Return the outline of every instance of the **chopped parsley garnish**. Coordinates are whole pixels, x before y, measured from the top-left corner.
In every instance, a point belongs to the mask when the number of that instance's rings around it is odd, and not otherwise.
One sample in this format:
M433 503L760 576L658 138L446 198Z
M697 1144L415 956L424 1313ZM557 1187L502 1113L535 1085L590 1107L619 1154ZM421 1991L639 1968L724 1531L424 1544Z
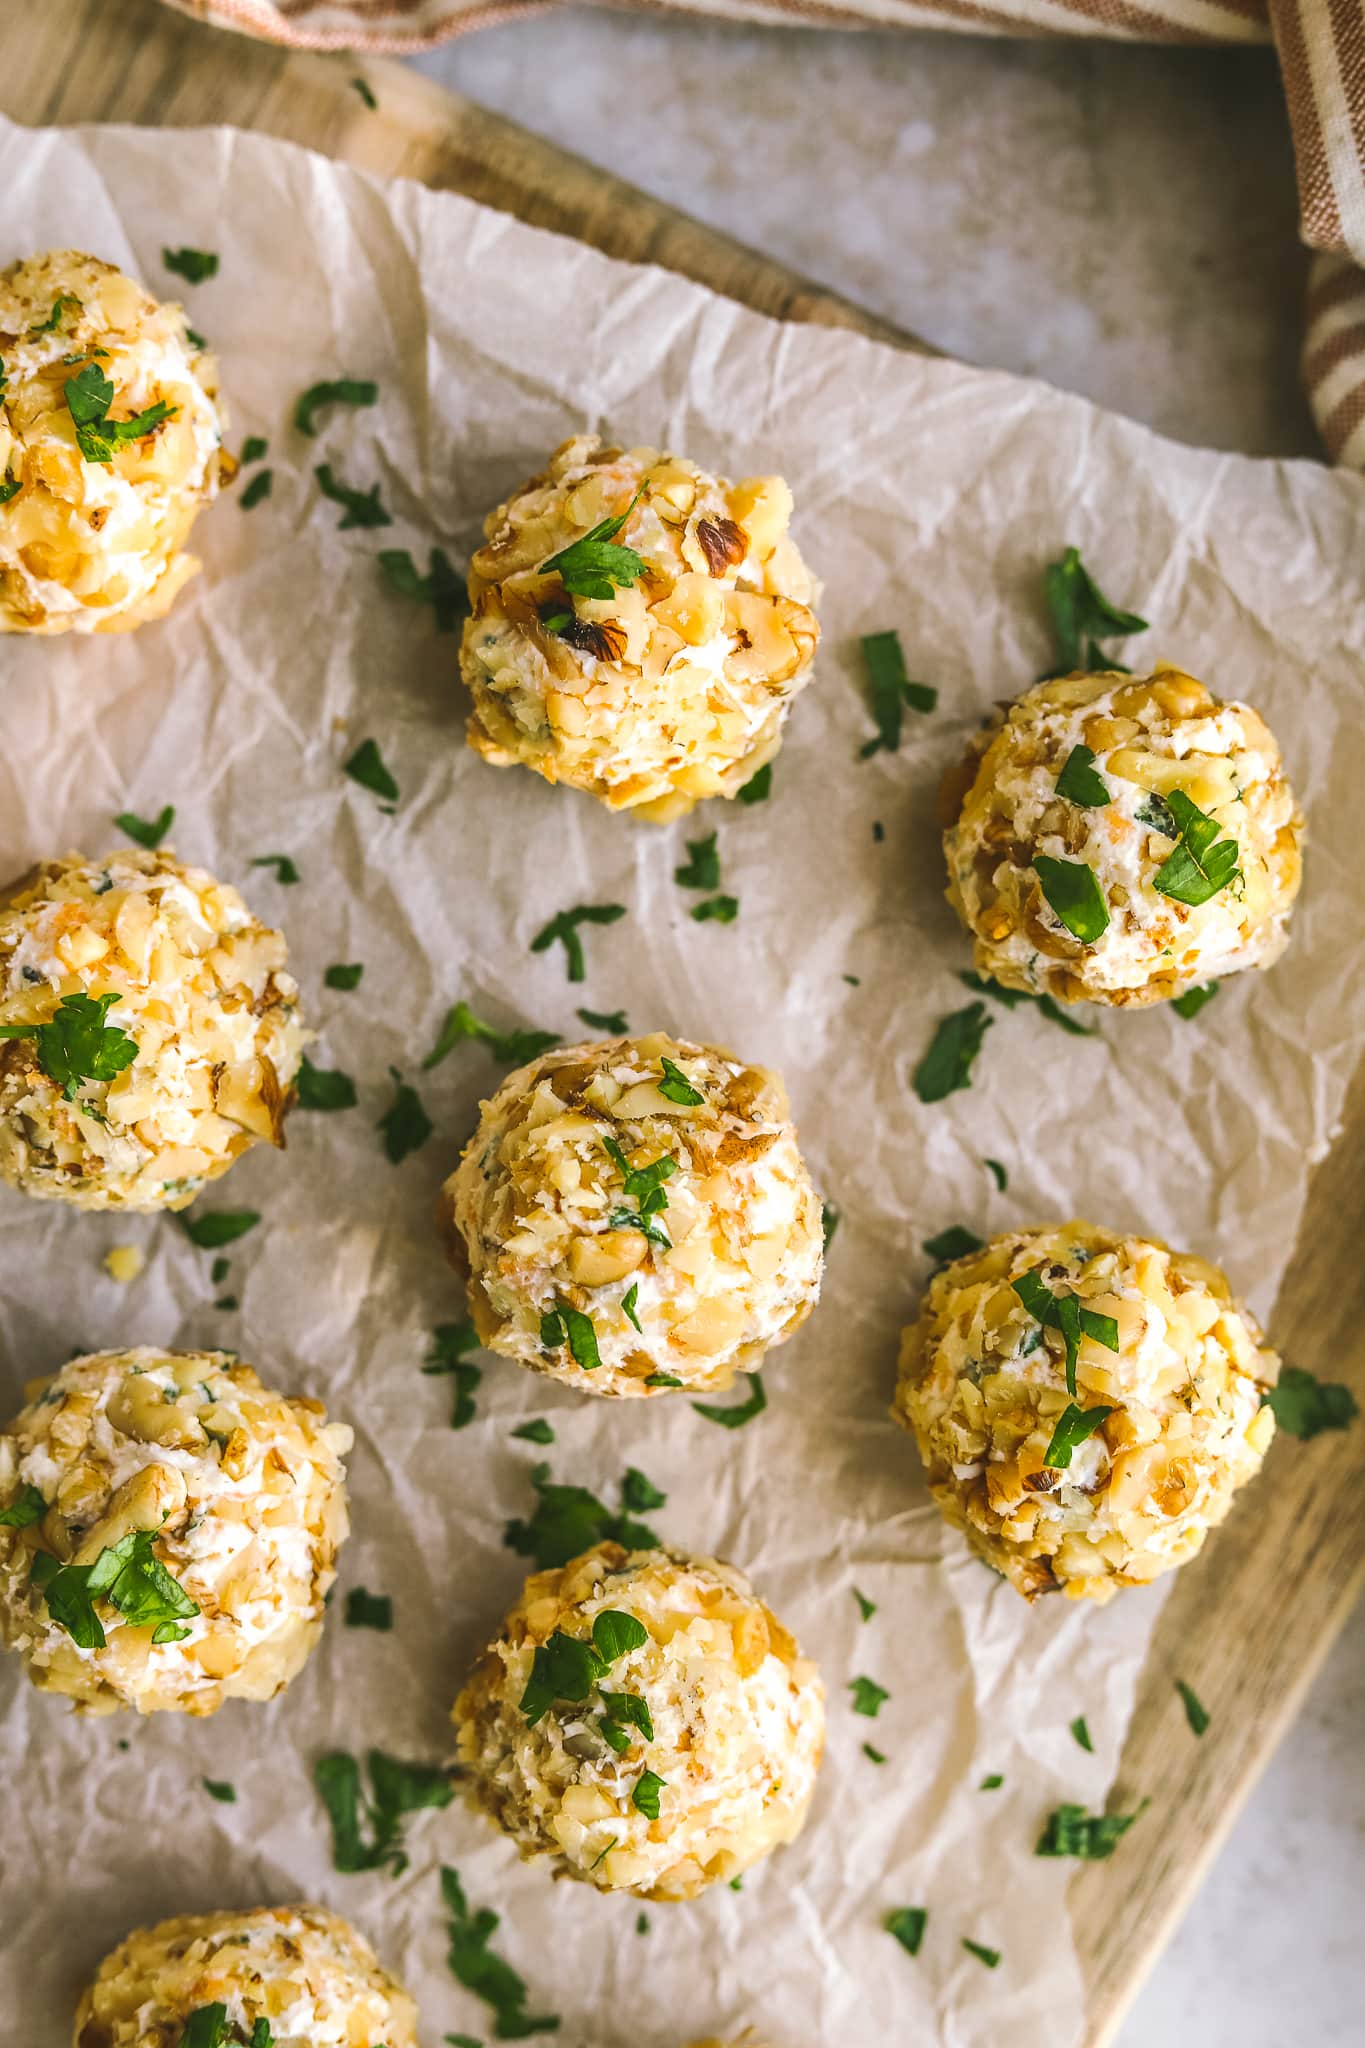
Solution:
M434 545L430 550L428 575L422 576L408 550L381 550L376 558L382 573L393 592L417 602L432 605L437 633L451 633L460 619L470 609L465 583L444 551Z
M912 1074L912 1084L919 1099L926 1104L938 1102L954 1092L971 1086L971 1068L983 1045L985 1034L993 1022L981 1001L977 1001L940 1019L927 1050Z
M1135 614L1118 609L1102 595L1081 560L1078 549L1069 546L1061 559L1046 566L1045 593L1057 644L1059 666L1055 674L1117 666L1106 660L1096 642L1107 638L1122 637L1147 630L1147 622ZM1082 639L1088 642L1087 652L1082 656Z
M472 1321L463 1320L438 1325L432 1332L432 1346L421 1369L425 1376L450 1375L455 1379L455 1397L451 1425L455 1429L465 1428L475 1417L474 1395L482 1379L482 1368L466 1362L466 1354L480 1348L479 1338Z
M370 380L345 377L338 379L321 381L308 388L297 400L294 413L294 423L300 433L312 439L317 433L317 413L327 407L340 404L356 407L366 407L375 403L378 395L378 385Z
M634 1281L622 1298L621 1305L624 1314L636 1331L642 1333L642 1327L638 1319L637 1306L639 1287ZM664 1384L677 1385L682 1383L667 1374L663 1375L650 1375L645 1384Z
M994 1180L998 1190L1003 1193L1008 1189L1008 1172L1001 1162L993 1158L987 1157L983 1162Z
M973 1956L988 1969L995 1969L1001 1961L1001 1952L964 1937L961 1944L964 1950Z
M540 575L557 573L565 590L572 596L601 601L609 601L618 587L631 587L647 569L646 559L630 548L612 544L627 522L644 489L643 485L623 514L602 521L577 540L540 565Z
M106 1637L93 1604L96 1599L106 1600L134 1626L154 1625L153 1643L180 1640L190 1632L177 1624L198 1614L200 1609L153 1553L154 1531L137 1530L106 1547L90 1565L60 1564L56 1558L42 1551L33 1558L32 1581L43 1596L51 1616L81 1648L104 1648Z
M64 384L64 396L76 429L77 446L84 460L97 464L110 464L116 448L145 437L163 422L174 415L177 409L162 400L128 420L112 421L107 415L114 398L114 386L95 362L89 362Z
M981 1791L992 1791L1001 1788L1005 1782L1003 1774L997 1773L992 1773L983 1778L978 1788Z
M626 906L619 904L581 905L559 913L546 924L530 942L530 950L534 953L546 951L556 942L562 943L565 949L568 979L572 982L582 982L585 978L585 960L578 928L582 925L606 926L614 923L626 915Z
M34 339L48 333L57 331L68 309L77 313L82 310L83 303L80 298L71 294L61 293L54 301L46 320L28 329L25 339Z
M637 1916L635 1924L635 1931L638 1936L648 1933L650 1924L647 1915L641 1911Z
M631 1796L632 1805L648 1819L658 1820L660 1811L660 1791L665 1788L665 1781L651 1770L645 1770L635 1784Z
M22 486L22 480L14 476L12 469L7 467L3 478L0 482L0 505L7 503L18 493Z
M230 1269L231 1261L221 1255L212 1262L210 1275L213 1286L217 1286L225 1279Z
M875 1718L886 1700L890 1697L889 1691L866 1676L860 1676L849 1682L849 1689L853 1694L853 1712L871 1718Z
M532 1442L542 1446L555 1442L555 1431L547 1419L536 1418L510 1431L513 1438Z
M226 2005L220 2001L197 2008L188 2015L178 2048L223 2048L228 2038Z
M822 1249L827 1254L842 1220L840 1209L827 1202L822 1202L821 1213L822 1237Z
M1166 800L1158 792L1146 792L1134 807L1136 820L1171 840L1177 840L1180 835L1180 829Z
M628 1030L628 1017L624 1009L608 1013L602 1013L579 1007L574 1014L589 1028L611 1037L623 1036Z
M249 2048L275 2048L274 2036L268 2019L262 2016L254 2022L249 2044ZM384 2048L384 2044L373 2044L373 2048Z
M642 1168L633 1168L618 1142L609 1136L603 1141L606 1152L623 1176L626 1206L613 1207L607 1219L610 1228L629 1228L641 1232L647 1239L667 1250L672 1248L670 1239L653 1219L669 1205L663 1183L677 1171L677 1161L665 1153Z
M204 1789L216 1802L227 1804L236 1803L237 1794L234 1786L229 1782L210 1779L206 1777L201 1780Z
M479 1019L465 1001L459 1001L450 1009L434 1046L422 1063L423 1071L430 1070L442 1062L461 1041L470 1040L485 1043L498 1063L516 1066L527 1064L561 1042L557 1033L529 1030L500 1031Z
M385 1154L392 1164L399 1165L409 1156L424 1146L433 1133L434 1128L415 1089L403 1081L397 1069L390 1068L395 1091L393 1101L378 1121L376 1127L382 1135Z
M240 460L243 466L249 465L262 459L268 452L268 442L263 436L253 435L248 437L243 446Z
M1087 863L1064 860L1036 852L1032 863L1038 877L1043 896L1063 926L1082 943L1093 944L1102 936L1110 921L1103 893L1094 870Z
M371 1748L366 1757L370 1788L368 1795L363 1789L360 1765L349 1752L333 1752L320 1757L314 1767L314 1784L330 1820L334 1866L344 1874L387 1869L395 1877L401 1875L410 1860L402 1846L403 1819L412 1812L449 1806L455 1789L444 1768L408 1763Z
M597 1370L601 1364L595 1328L590 1316L560 1298L555 1309L540 1317L540 1336L542 1344L547 1350L562 1349L566 1344L573 1360L584 1370Z
M906 705L920 712L933 711L937 701L937 690L909 679L898 633L892 630L861 637L860 645L868 677L872 715L878 728L878 735L860 748L860 758L867 759L879 751L897 752L901 741L904 709Z
M363 492L348 487L335 477L329 463L315 467L314 474L323 496L344 507L344 515L338 523L339 530L382 527L392 524L391 517L380 501L378 483Z
M587 1700L614 1663L648 1641L648 1632L633 1614L609 1610L599 1613L593 1621L591 1640L570 1636L557 1629L534 1652L532 1670L518 1705L529 1726L535 1726L559 1700L577 1704Z
M737 1405L723 1406L693 1401L692 1405L695 1411L709 1421L730 1429L735 1429L745 1426L763 1412L767 1405L766 1395L759 1373L752 1376L751 1389L747 1399Z
M751 805L767 800L771 793L773 768L771 762L761 767L736 793L739 801L747 805Z
M346 1600L344 1616L345 1626L357 1628L367 1628L383 1632L391 1631L393 1624L393 1607L391 1596L370 1594L363 1586L349 1589Z
M852 1591L860 1611L861 1617L864 1622L870 1620L877 1611L877 1605L865 1596L858 1588L854 1587Z
M1206 984L1194 986L1172 1000L1171 1007L1182 1019L1191 1020L1219 993L1220 983L1216 979Z
M0 1510L0 1526L15 1528L25 1528L35 1525L46 1513L47 1504L41 1492L34 1485L26 1483L16 1498L7 1506Z
M1098 1429L1114 1410L1111 1406L1099 1405L1083 1411L1074 1403L1069 1403L1057 1420L1043 1460L1052 1469L1068 1469L1075 1449Z
M656 1487L639 1468L628 1467L622 1482L622 1497L625 1508L632 1514L644 1513L659 1509L666 1505L667 1496Z
M1104 808L1111 802L1111 794L1103 778L1094 767L1095 757L1093 750L1081 743L1073 747L1056 779L1056 791L1059 796L1083 808Z
M202 352L207 348L208 344L205 337L191 326L187 324L185 329L186 339L194 350Z
M1069 1732L1080 1747L1088 1753L1093 1753L1093 1744L1085 1717L1079 1716L1069 1724Z
M216 275L219 269L219 258L216 253L185 247L173 249L163 247L162 258L165 268L192 284L198 284Z
M678 885L689 889L708 890L718 888L721 877L721 867L717 844L717 834L714 830L707 838L687 842L689 860L674 869L674 880Z
M336 963L327 968L324 975L324 983L329 988L341 991L352 991L359 985L364 971L362 963Z
M1181 789L1172 790L1167 801L1180 833L1175 849L1154 875L1152 885L1157 892L1188 906L1201 906L1238 877L1238 845L1233 838L1218 839L1222 827L1200 810Z
M1074 1857L1084 1860L1106 1860L1113 1854L1119 1840L1140 1816L1146 1805L1145 1801L1133 1814L1123 1814L1089 1816L1081 1805L1064 1804L1050 1813L1035 1849L1035 1855L1051 1857Z
M960 1225L950 1227L935 1236L923 1241L922 1250L942 1266L983 1248L984 1241L973 1232Z
M299 870L291 857L283 854L276 854L266 856L254 857L249 864L253 867L270 867L275 869L277 881L282 885L290 886L298 883L300 879Z
M1195 1737L1202 1737L1210 1724L1210 1715L1186 1680L1176 1679L1175 1687L1182 1701L1189 1726Z
M643 1383L646 1387L663 1388L675 1388L683 1386L682 1378L666 1372L659 1371L648 1374ZM641 1329L635 1314L634 1301L639 1289L634 1285L622 1302L622 1307L636 1328Z
M1077 1394L1076 1371L1080 1340L1084 1336L1117 1354L1120 1347L1118 1324L1114 1318L1085 1309L1073 1293L1053 1294L1042 1279L1044 1268L1040 1266L1024 1273L1011 1283L1012 1288L1030 1314L1046 1329L1056 1329L1062 1334L1065 1350L1067 1391L1074 1398Z
M1071 1035L1097 1035L1095 1028L1086 1026L1073 1017L1051 996L1009 988L989 977L983 977L971 971L962 971L958 977L965 986L1000 1003L1005 1009L1013 1009L1024 1003L1037 1004L1041 1015Z
M384 762L377 744L373 738L367 738L343 765L344 774L386 802L397 803L399 796L399 789L395 779Z
M919 1954L927 1923L927 1909L916 1907L903 1907L889 1912L883 1922L883 1926L913 1958Z
M668 1100L680 1106L700 1106L704 1101L704 1095L695 1088L675 1062L665 1056L660 1061L663 1078L658 1082L658 1092Z
M81 993L63 997L52 1019L40 1025L0 1025L0 1039L35 1038L38 1063L49 1079L62 1088L66 1100L75 1102L82 1083L110 1081L134 1062L138 1049L136 1041L117 1027L104 1024L108 1011L120 998L113 992L94 998Z
M694 921L703 922L713 921L726 925L732 924L738 916L740 907L738 898L727 894L721 894L703 901L692 908L689 914Z
M659 1548L659 1538L647 1525L611 1510L586 1488L552 1483L548 1464L539 1464L530 1475L538 1497L535 1511L529 1523L515 1519L506 1523L504 1541L516 1554L532 1558L539 1570L560 1567L584 1551L604 1541L615 1541L628 1550L647 1550Z
M608 1711L599 1729L618 1755L630 1747L632 1729L638 1731L646 1741L652 1741L654 1733L651 1713L647 1701L638 1695L610 1692L602 1689L601 1696Z
M515 2040L558 2031L560 2024L558 2017L530 2015L525 2010L528 1992L525 1982L507 1963L490 1951L488 1944L499 1924L499 1916L487 1907L471 1913L456 1869L443 1865L440 1876L442 1898L450 1917L447 1930L449 1939L448 1966L460 1985L487 2004L494 2016L494 2033L499 2040Z
M130 812L121 813L113 820L120 831L146 849L152 850L158 847L170 829L176 815L174 806L167 804L154 821L148 821Z
M373 90L368 81L360 75L356 75L351 78L350 83L352 87L358 94L367 108L371 110L377 110L378 102Z
M306 1110L337 1111L355 1107L357 1100L355 1085L351 1077L339 1070L316 1069L305 1055L295 1082L298 1107Z
M1266 1404L1270 1406L1280 1427L1297 1438L1307 1441L1326 1431L1345 1429L1358 1413L1357 1402L1350 1389L1342 1384L1322 1382L1306 1369L1289 1365L1282 1367L1277 1385L1266 1395Z
M249 481L244 488L238 505L242 511L249 511L270 497L273 489L273 470L268 467L257 472Z
M862 1748L862 1753L875 1764L881 1765L887 1761L886 1755L878 1750L870 1743L863 1743Z
M211 1211L193 1215L187 1212L178 1212L174 1219L194 1245L201 1249L218 1249L237 1240L254 1228L261 1220L260 1213L252 1210ZM225 1275L218 1273L215 1262L215 1283Z

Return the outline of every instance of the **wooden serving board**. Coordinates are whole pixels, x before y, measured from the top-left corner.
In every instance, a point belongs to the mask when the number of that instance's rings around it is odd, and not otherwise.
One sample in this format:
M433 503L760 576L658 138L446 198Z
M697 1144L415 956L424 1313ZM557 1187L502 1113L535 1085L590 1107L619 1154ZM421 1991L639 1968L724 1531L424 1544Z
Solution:
M277 135L378 174L406 176L461 193L627 260L658 262L771 317L844 327L908 349L927 345L603 172L390 62L292 54L196 25L149 0L46 0L9 6L0 22L0 113L33 125L107 121L172 127L224 123ZM1070 1898L1088 1996L1090 2048L1107 2042L1301 1700L1365 1579L1365 1422L1311 1444L1278 1441L1256 1486L1172 1588L1151 1644L1114 1796L1124 1811L1146 1794L1180 1824L1136 1829L1115 1861L1082 1867ZM1273 1320L1272 1337L1291 1360L1353 1387L1365 1407L1365 1262L1357 1239L1365 1205L1365 1067L1359 1072L1334 1152L1316 1171L1299 1241ZM1189 1681L1213 1717L1202 1741L1191 1740L1173 1680ZM370 112L351 81L364 75L379 104Z

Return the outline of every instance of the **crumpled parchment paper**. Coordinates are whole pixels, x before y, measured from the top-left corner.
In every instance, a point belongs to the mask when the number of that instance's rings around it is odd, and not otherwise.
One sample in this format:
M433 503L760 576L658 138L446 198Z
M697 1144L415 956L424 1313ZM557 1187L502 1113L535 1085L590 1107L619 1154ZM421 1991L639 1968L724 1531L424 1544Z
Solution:
M894 2042L1062 2048L1082 2037L1082 1993L1064 1906L1069 1866L1032 1855L1042 1817L1061 1799L1103 1804L1160 1593L1130 1593L1105 1612L1022 1602L939 1525L910 1441L887 1421L897 1336L930 1269L920 1241L955 1221L990 1232L1076 1212L1211 1254L1264 1313L1292 1246L1310 1161L1327 1146L1365 1025L1359 839L1365 482L1317 468L1193 452L1040 385L899 354L841 333L775 325L658 270L629 268L448 195L376 182L279 143L233 132L31 132L0 124L1 259L72 243L124 265L187 306L220 355L234 430L269 437L274 496L245 515L230 494L193 534L206 566L166 622L123 637L1 642L0 873L75 845L95 854L116 843L115 813L178 807L172 842L285 927L325 1064L356 1076L357 1110L293 1116L284 1158L257 1151L197 1206L261 1209L264 1221L230 1251L238 1313L214 1310L206 1255L169 1220L92 1217L0 1194L0 1380L6 1412L75 1348L226 1345L354 1425L353 1521L340 1583L394 1596L393 1633L346 1629L336 1600L320 1652L285 1697L199 1721L80 1721L5 1664L0 1824L0 2004L30 2048L58 2048L80 1983L129 1926L174 1912L314 1897L352 1917L419 1998L427 2042L492 2023L446 1972L438 1863L504 1916L496 1941L574 2048L663 2048L752 2021L777 2048ZM411 1821L405 1876L335 1874L309 1767L334 1746L435 1760L447 1753L449 1701L525 1568L500 1540L539 1459L610 1500L630 1463L667 1491L663 1536L741 1562L826 1673L829 1752L806 1833L743 1884L636 1921L638 1902L552 1881L459 1807ZM432 1201L498 1072L481 1046L416 1071L457 997L491 1019L578 1034L576 1004L729 1045L785 1073L817 1183L842 1212L821 1307L765 1371L769 1411L736 1433L700 1419L685 1398L620 1406L580 1397L489 1359L472 1427L450 1430L450 1382L420 1375L431 1329L463 1308L433 1235ZM1269 717L1312 823L1307 881L1286 960L1227 986L1194 1023L1162 1012L1103 1017L1091 1039L998 1007L969 1091L925 1108L908 1083L937 1017L963 1003L968 947L943 899L933 788L982 715L1050 665L1040 572L1074 542L1107 592L1154 623L1121 651L1135 665L1163 652ZM467 553L486 509L585 424L617 440L673 446L730 475L780 469L796 491L796 536L825 581L823 648L762 805L710 805L687 826L644 828L465 750L454 641L380 581L378 546ZM857 635L891 626L940 705L869 762ZM687 836L716 830L738 922L697 926L672 875ZM584 986L527 941L560 908L615 899L630 917L588 934ZM343 371L378 379L381 399L305 442L288 422L303 387ZM376 1135L396 1067L418 1084L436 1135L395 1169ZM379 483L393 526L343 534L311 478L323 459L351 486ZM392 817L340 765L371 735L401 785ZM163 245L217 250L218 278L191 289L165 273ZM912 1962L879 1924L895 1905L929 1908L923 1952ZM115 1242L146 1248L146 1272L122 1289L100 1267ZM866 1673L891 1692L875 1723L852 1712L847 1682ZM323 989L328 963L364 962L354 994ZM534 1415L556 1429L548 1452L509 1436ZM299 865L295 888L249 862L282 851ZM961 1949L964 1935L1002 1952L993 1974ZM214 1804L203 1777L234 1782L237 1804ZM1093 1756L1067 1732L1085 1714Z

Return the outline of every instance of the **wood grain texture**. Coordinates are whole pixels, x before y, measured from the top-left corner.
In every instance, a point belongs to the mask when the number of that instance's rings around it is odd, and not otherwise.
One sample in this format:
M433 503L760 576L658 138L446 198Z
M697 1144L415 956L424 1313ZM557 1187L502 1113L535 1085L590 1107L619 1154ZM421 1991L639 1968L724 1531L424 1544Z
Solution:
M767 315L856 330L902 347L925 346L845 301L401 67L379 61L292 55L194 25L149 0L47 0L9 7L0 23L0 112L32 124L114 121L166 126L227 122L305 144L375 173L407 176L464 194L628 260L658 262ZM1116 1808L1150 1795L1153 1807L1113 1861L1083 1868L1072 1887L1073 1918L1089 1995L1089 2048L1103 2048L1288 1723L1358 1592L1365 1572L1365 1424L1307 1445L1281 1440L1227 1525L1179 1575L1156 1627L1114 1793ZM1365 1406L1365 1261L1357 1242L1365 1201L1365 1074L1361 1072L1333 1155L1320 1167L1271 1333L1288 1357L1327 1378L1347 1381ZM1191 1735L1174 1685L1177 1677L1191 1683L1213 1718L1201 1741ZM379 104L370 112L351 80L367 78Z

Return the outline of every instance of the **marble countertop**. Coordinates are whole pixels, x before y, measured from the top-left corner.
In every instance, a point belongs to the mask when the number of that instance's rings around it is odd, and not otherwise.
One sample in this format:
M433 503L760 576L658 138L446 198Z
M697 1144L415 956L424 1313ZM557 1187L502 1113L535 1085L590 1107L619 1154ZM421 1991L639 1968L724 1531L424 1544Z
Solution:
M970 361L1045 377L1185 440L1258 454L1315 456L1318 447L1296 374L1303 275L1287 123L1273 59L1265 51L1199 52L1062 41L1012 44L969 37L776 31L565 10L473 35L417 61L422 70ZM1282 2048L1291 2010L1294 2038L1321 2048L1357 2048L1365 2000L1359 1900L1365 1896L1365 1608L1345 1630L1113 2048Z

